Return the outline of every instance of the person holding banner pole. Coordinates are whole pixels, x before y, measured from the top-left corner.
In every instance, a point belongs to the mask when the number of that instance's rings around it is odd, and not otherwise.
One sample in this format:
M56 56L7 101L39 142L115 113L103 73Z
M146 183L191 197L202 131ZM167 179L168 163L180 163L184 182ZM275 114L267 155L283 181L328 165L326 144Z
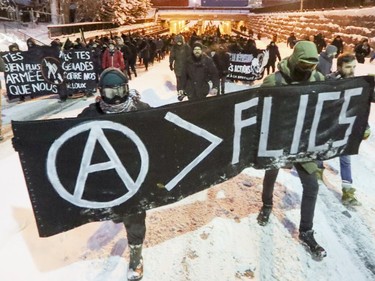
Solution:
M279 86L306 82L323 81L325 77L315 69L319 61L317 49L313 42L305 41L299 41L294 47L292 55L281 60L278 65L278 71L267 76L263 82L262 87ZM303 189L301 205L301 215L299 229L299 239L311 254L314 259L320 260L324 258L327 254L324 248L317 243L314 237L313 222L315 208L319 186L317 179L316 172L318 168L315 161L298 163L292 163L298 173ZM263 183L262 199L263 205L257 218L258 223L262 226L268 224L273 205L273 191L279 169L270 169L265 171Z
M104 70L100 76L98 86L100 93L100 95L95 103L84 109L77 117L92 117L109 114L136 111L151 108L148 104L140 101L139 93L135 89L129 90L128 83L128 77L118 68L113 68L111 67ZM145 237L146 229L145 218L146 220L146 212L142 211L124 215L119 209L116 213L114 209L115 216L112 220L117 223L122 221L126 229L128 242L130 250L130 258L127 276L128 280L141 280L143 276L143 267L142 248Z
M355 195L356 190L353 186L353 182L351 168L351 157L348 155L342 155L339 157L340 165L340 173L342 181L342 201L343 205L348 206L360 206L361 204L357 199ZM326 76L326 79L343 79L347 78L354 77L354 73L356 66L356 58L354 54L348 53L344 53L339 55L337 61L337 70L334 72ZM368 124L363 137L364 141L369 137L371 133L369 125ZM323 174L324 166L320 173Z

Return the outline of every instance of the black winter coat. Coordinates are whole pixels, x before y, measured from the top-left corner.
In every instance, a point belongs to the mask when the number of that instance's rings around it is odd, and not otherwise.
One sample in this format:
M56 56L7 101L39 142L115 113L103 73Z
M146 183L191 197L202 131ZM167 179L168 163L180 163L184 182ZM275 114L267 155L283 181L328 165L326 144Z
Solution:
M205 98L209 93L210 87L208 82L211 81L213 85L213 88L219 89L219 77L217 69L212 59L203 53L199 61L195 59L193 53L189 58L183 71L181 78L181 86L179 86L183 88L177 90L184 90L190 100L193 100Z

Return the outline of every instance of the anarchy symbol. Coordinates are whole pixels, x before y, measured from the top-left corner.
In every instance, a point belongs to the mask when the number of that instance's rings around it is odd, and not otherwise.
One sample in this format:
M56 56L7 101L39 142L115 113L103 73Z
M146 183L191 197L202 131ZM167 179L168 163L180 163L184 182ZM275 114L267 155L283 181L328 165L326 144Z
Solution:
M54 141L48 152L47 163L47 175L53 187L60 196L66 200L77 206L87 208L107 208L122 204L130 198L137 192L144 180L148 171L149 165L149 158L147 150L140 138L129 128L118 123L107 121L91 121L79 125L67 131ZM68 140L85 131L89 131L89 135L84 149L79 171L73 193L68 192L61 183L56 166L56 159L60 149ZM113 200L105 202L91 201L82 199L88 174L111 169L115 169L127 189L125 194ZM141 165L139 174L136 181L133 180L123 165L116 152L104 134L103 129L113 130L121 133L131 140L136 146L139 152L141 159ZM97 142L101 145L110 160L102 163L91 164L92 157L94 152L95 146Z

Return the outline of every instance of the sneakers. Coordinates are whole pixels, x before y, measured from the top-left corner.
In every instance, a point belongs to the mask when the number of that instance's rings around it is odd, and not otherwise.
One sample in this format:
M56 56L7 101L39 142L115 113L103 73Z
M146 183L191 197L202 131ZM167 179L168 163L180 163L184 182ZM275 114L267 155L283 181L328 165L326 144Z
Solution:
M259 225L264 226L267 224L268 224L270 215L272 210L272 205L263 205L258 215L257 220Z
M143 267L142 248L142 244L138 244L140 245L129 245L130 249L130 256L129 267L127 275L128 281L132 281L141 280L143 277Z
M323 258L327 256L327 253L324 248L319 245L316 241L314 237L314 232L313 230L309 230L304 232L300 232L299 237L300 240L302 244L311 255L314 260L318 260L319 261L323 259Z
M342 202L344 206L360 206L361 204L357 199L354 194L356 190L352 185L350 182L344 181L342 183Z

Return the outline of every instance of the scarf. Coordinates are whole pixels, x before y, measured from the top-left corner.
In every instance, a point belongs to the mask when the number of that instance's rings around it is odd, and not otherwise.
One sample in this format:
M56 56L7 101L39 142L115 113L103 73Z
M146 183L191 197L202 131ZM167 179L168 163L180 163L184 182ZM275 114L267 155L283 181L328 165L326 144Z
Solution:
M135 111L138 109L137 108L133 99L132 98L128 98L124 103L116 104L109 104L104 102L100 96L98 96L96 100L98 102L100 107L103 112L107 114L118 113L133 111Z

